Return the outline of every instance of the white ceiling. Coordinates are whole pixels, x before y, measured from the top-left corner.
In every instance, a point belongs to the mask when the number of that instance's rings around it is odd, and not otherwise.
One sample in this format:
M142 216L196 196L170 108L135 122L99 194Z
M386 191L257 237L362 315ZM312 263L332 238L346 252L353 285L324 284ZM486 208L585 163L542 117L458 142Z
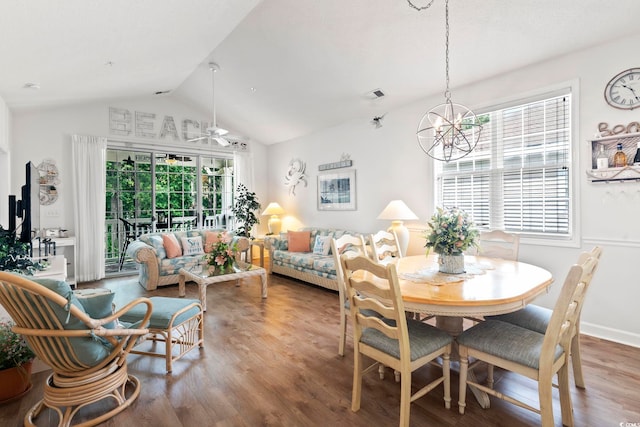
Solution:
M3 0L0 6L0 95L12 110L101 99L106 100L134 96L150 96L157 91L172 90L170 95L211 115L211 76L207 64L212 59L222 68L216 75L217 124L266 144L277 143L356 118L367 120L412 101L444 91L444 0L436 0L430 9L417 13L403 0L63 0ZM454 101L464 102L464 95L455 88L591 46L640 33L640 1L636 0L450 0L450 76ZM366 98L365 93L381 87L388 96L375 102ZM25 82L40 82L41 90L22 89ZM635 54L630 52L629 68L640 65L634 61ZM425 5L429 0L414 0L415 5Z

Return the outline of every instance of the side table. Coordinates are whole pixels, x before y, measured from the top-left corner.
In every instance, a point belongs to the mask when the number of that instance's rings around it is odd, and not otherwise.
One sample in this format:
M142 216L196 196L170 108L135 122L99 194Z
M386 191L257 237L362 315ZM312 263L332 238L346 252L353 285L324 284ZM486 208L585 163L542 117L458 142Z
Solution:
M264 268L264 261L265 255L264 257L265 249L265 242L263 238L256 238L251 241L251 247L255 246L259 248L260 256L260 267Z

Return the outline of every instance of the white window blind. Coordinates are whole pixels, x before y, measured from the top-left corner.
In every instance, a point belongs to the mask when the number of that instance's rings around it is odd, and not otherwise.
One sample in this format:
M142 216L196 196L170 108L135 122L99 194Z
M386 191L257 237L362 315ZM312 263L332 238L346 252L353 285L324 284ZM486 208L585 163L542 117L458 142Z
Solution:
M479 115L483 125L481 137L475 150L465 158L447 163L436 162L437 205L465 209L480 228L505 230L511 232L560 238L566 238L571 235L572 221L570 198L571 174L571 95L568 89L560 93L495 110Z

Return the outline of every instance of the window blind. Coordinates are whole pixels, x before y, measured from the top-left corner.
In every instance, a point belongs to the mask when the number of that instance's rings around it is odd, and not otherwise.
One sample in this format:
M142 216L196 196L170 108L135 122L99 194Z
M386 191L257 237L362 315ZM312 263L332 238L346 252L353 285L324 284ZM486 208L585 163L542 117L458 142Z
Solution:
M565 93L498 109L479 115L483 126L481 137L475 150L464 158L447 163L441 162L436 164L437 203L441 206L462 208L469 213L478 227L488 229L501 229L511 232L562 238L570 237L571 231L571 206L569 198L571 193L571 95L568 88Z

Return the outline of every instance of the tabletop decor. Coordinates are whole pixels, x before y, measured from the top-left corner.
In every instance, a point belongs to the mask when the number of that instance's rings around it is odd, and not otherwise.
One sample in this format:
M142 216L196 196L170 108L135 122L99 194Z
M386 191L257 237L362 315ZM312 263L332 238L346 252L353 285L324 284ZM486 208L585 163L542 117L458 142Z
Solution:
M217 234L217 241L211 244L211 251L204 256L206 261L209 266L213 266L221 274L229 273L233 271L234 255L237 249L236 245L232 243L233 238L231 234L225 231Z
M28 391L31 387L31 366L35 355L22 336L12 331L13 322L0 322L0 403L18 396Z
M463 252L472 246L477 246L478 232L473 222L465 211L457 208L442 208L438 207L435 214L431 218L428 224L431 230L425 235L426 240L427 256L432 248L435 253L439 254L439 271L445 273L459 274L464 272L464 256Z

